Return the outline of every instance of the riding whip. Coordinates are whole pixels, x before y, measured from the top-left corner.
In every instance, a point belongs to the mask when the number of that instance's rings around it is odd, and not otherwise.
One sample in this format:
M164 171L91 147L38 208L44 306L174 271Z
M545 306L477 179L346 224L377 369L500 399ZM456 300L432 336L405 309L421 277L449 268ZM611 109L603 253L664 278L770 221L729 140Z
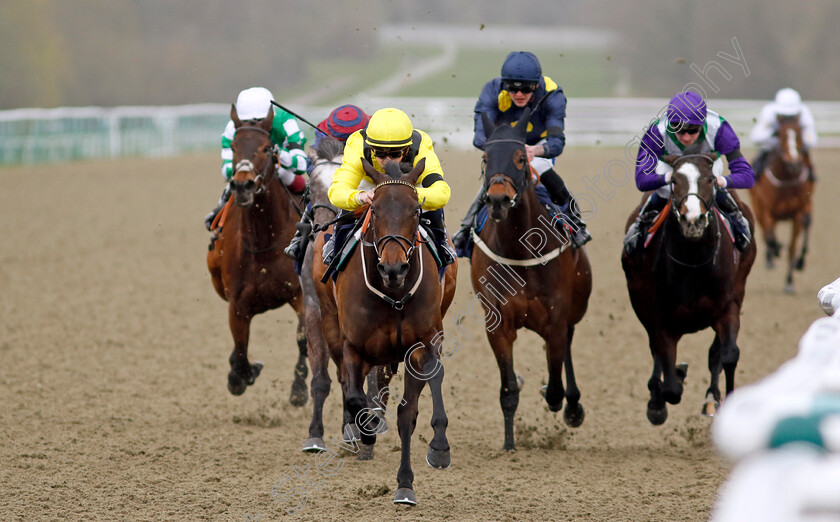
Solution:
M275 101L271 99L271 104L272 104L283 110L287 112L301 121L307 124L317 131L322 132L317 126L306 120L306 119L287 108Z

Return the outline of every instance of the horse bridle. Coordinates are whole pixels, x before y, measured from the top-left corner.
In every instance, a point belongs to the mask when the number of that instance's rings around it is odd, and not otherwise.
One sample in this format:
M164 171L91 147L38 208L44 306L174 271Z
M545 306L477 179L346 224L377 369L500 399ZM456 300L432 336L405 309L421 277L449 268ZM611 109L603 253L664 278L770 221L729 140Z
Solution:
M507 175L502 173L494 174L490 179L486 181L485 191L496 184L504 184L509 185L514 192L514 196L511 201L511 207L516 207L519 198L526 188L529 174L529 165L526 161L526 168L516 171L523 175L523 181L519 186ZM524 141L510 138L502 138L485 142L485 146L496 143L507 142L515 143L520 145L524 148L526 144ZM486 159L482 164L482 178L485 175L486 163Z
M698 192L689 192L680 198L679 199L671 198L671 211L679 218L679 210L686 199L690 196L695 196L704 204L705 210L703 214L707 219L713 207L716 207L716 197L717 187L708 200L704 200ZM685 159L693 157L701 157L713 164L714 160L703 154L688 154L690 155L681 156L676 163L678 163ZM672 185L671 190L673 195L673 175L670 184ZM674 167L674 171L676 171L676 164Z
M417 247L417 242L398 234L388 234L381 237L377 238L375 228L373 229L374 241L372 242L361 241L365 246L373 246L378 261L381 261L381 249L390 241L396 241L405 254L407 261L412 256ZM385 185L398 184L404 185L412 188L417 196L417 190L415 186L403 180L388 180L378 184L373 188L374 192Z

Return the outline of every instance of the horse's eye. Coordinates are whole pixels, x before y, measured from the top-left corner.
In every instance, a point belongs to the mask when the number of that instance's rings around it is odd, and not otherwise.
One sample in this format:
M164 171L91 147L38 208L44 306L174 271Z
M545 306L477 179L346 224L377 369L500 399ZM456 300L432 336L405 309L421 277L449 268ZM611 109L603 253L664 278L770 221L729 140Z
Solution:
M264 147L263 150L264 153L268 153L271 149L271 147L272 146L268 145Z
M415 216L419 216L421 214L421 210L420 207L417 207L415 210Z

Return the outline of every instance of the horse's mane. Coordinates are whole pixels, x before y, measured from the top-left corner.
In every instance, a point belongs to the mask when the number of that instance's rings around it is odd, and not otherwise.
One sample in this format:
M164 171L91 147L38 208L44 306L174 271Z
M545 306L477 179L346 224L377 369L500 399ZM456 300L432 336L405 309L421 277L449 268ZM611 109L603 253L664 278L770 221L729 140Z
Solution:
M326 136L321 139L318 145L316 152L318 160L319 159L331 160L337 156L342 154L344 149L344 143L331 136Z

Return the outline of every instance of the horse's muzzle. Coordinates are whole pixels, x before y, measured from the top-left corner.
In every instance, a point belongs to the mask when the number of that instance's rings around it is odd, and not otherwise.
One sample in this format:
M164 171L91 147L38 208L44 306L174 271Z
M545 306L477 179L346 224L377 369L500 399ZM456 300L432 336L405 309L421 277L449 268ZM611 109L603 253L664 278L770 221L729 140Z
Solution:
M500 195L488 195L486 202L488 209L488 213L490 218L497 222L505 220L509 211L512 206L513 200L506 194L502 194Z
M709 223L707 213L704 213L693 219L689 219L685 215L681 215L679 220L683 236L691 240L698 240L702 238Z
M246 207L252 205L254 201L254 197L257 187L255 180L250 179L243 182L239 182L233 179L230 183L230 189L234 198L234 203L241 207Z
M402 288L409 270L409 262L386 263L381 262L377 264L377 268L385 286L390 289L397 289Z

